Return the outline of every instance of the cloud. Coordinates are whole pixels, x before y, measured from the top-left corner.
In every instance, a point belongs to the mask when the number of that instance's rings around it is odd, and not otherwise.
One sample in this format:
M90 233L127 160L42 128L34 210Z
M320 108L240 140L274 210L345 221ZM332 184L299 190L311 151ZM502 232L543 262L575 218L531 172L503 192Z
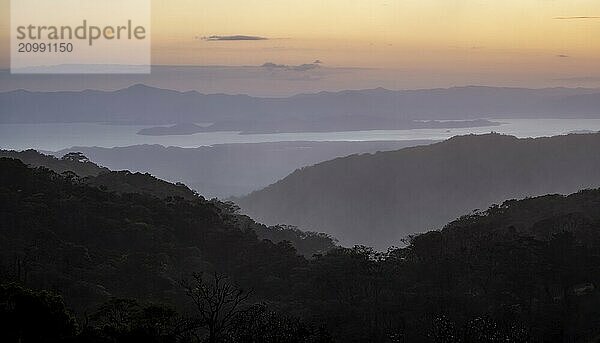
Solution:
M305 71L315 69L319 67L319 65L314 63L309 63L311 64L303 64L298 66L294 66L293 65L292 70L301 71Z
M562 54L560 54L558 55L555 56L561 58L566 58L570 57L570 56Z
M600 16L565 16L561 17L555 17L552 19L561 20L570 20L589 19L600 19Z
M282 64L276 64L271 62L267 62L262 65L261 67L271 69L279 69L295 71L306 71L318 68L320 67L319 64L322 63L318 60L313 63L304 64L293 66L286 65Z
M222 36L218 35L214 35L206 37L201 37L200 39L208 41L251 41L264 40L268 40L268 38L258 36L240 35Z
M260 67L269 68L288 68L288 66L286 65L281 64L277 64L270 62L266 62Z

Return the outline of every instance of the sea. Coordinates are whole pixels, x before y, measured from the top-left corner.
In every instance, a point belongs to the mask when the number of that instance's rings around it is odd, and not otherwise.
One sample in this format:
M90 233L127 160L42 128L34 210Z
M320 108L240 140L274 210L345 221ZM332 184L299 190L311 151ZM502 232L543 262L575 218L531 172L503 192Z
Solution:
M150 144L188 148L221 144L302 141L315 141L319 142L336 141L400 141L423 140L443 140L457 135L482 134L493 132L516 136L520 138L562 135L572 133L600 132L600 119L497 119L489 118L489 120L503 124L497 126L466 128L440 129L379 130L359 131L278 133L262 134L242 134L238 132L206 132L189 135L149 136L136 134L140 130L151 126L133 125L116 125L97 123L70 123L32 124L0 124L0 148L16 150L34 149L49 152L76 147L107 147L105 148Z

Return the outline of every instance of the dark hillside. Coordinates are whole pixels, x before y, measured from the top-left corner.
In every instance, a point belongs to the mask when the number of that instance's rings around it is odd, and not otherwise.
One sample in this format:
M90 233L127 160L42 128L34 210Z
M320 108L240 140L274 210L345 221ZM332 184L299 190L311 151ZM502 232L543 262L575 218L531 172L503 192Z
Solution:
M569 196L552 195L510 202L451 221L443 230L412 236L407 247L381 253L364 246L332 249L309 260L299 256L290 244L259 240L248 217L237 216L233 204L205 200L108 191L90 185L70 175L62 176L43 168L31 169L18 160L1 158L0 163L0 284L0 315L9 325L0 335L8 335L8 341L37 342L37 333L86 341L114 342L128 339L187 342L206 331L206 323L199 320L180 280L191 273L216 271L230 276L241 289L254 289L244 305L255 304L220 332L219 342L271 342L267 337L287 337L286 341L305 342L594 342L600 334L600 190L582 191ZM275 234L301 233L283 227ZM66 312L63 301L75 311L76 317ZM321 330L304 323L319 323ZM188 336L180 336L183 324ZM110 321L116 313L123 319Z
M356 155L336 159L298 170L276 183L236 201L244 211L255 219L268 224L285 223L329 233L339 238L342 244L350 245L357 243L375 246L380 249L399 244L406 235L438 227L459 216L477 209L483 209L503 200L556 193L566 194L600 186L600 134L582 134L533 139L523 139L497 134L455 137L441 143L380 153Z

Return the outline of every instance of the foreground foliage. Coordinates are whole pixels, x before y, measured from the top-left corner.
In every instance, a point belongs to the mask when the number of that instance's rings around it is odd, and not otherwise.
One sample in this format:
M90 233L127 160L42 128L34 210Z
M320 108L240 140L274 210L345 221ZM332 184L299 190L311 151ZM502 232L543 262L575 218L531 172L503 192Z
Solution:
M33 335L44 331L45 341L152 342L330 342L591 342L600 334L600 190L583 191L566 197L557 195L509 202L456 220L441 230L411 237L406 247L379 252L367 247L336 248L308 259L298 254L292 243L260 240L253 228L236 214L234 206L201 198L163 197L143 192L127 193L100 188L71 175L60 175L46 169L31 169L15 159L0 159L0 249L2 286L0 308L6 341L42 341ZM215 308L215 299L226 299L228 305Z

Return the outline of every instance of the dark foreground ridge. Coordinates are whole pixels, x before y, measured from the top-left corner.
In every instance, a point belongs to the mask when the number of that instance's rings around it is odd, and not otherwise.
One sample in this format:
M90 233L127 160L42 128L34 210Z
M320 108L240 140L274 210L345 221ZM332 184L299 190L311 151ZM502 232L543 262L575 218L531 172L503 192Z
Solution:
M132 173L128 171L112 171L107 168L99 166L89 160L86 156L79 152L69 152L59 159L53 156L42 154L34 150L29 150L20 152L14 151L0 150L0 157L5 157L17 159L30 166L47 168L69 180L97 188L101 190L120 194L137 193L162 199L167 198L179 198L190 201L199 201L204 204L210 204L225 214L229 221L239 228L254 230L260 239L266 238L276 243L286 240L291 242L300 253L309 257L314 254L324 252L336 245L334 239L326 235L318 233L301 231L289 225L281 225L268 227L257 223L247 216L238 214L238 207L230 202L223 202L216 199L207 200L183 184L166 182L147 173Z
M5 327L0 334L5 342L455 342L593 342L600 334L600 215L600 190L582 191L569 196L552 195L510 202L453 221L442 230L414 236L406 247L379 253L367 247L335 248L309 259L300 256L290 243L259 240L254 229L235 222L235 212L203 198L161 197L143 192L119 192L91 184L70 174L61 175L44 168L34 169L17 160L1 158L0 167L0 316Z

